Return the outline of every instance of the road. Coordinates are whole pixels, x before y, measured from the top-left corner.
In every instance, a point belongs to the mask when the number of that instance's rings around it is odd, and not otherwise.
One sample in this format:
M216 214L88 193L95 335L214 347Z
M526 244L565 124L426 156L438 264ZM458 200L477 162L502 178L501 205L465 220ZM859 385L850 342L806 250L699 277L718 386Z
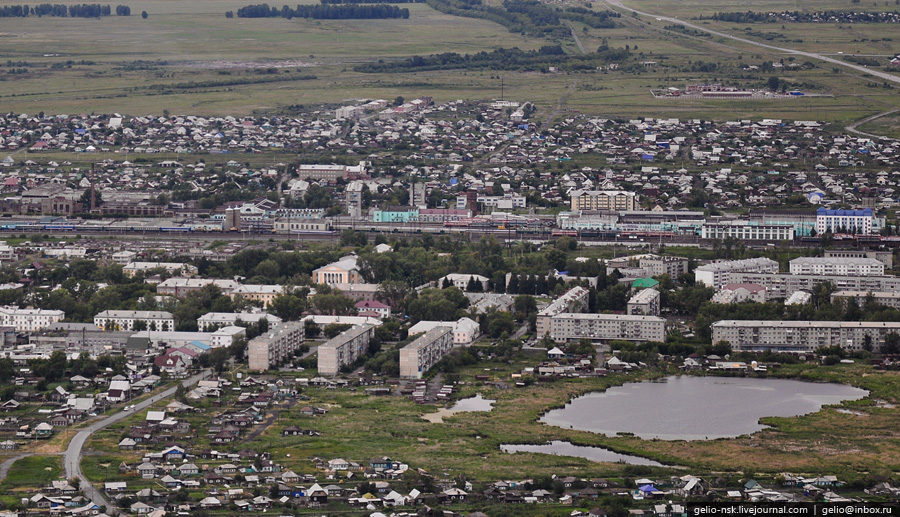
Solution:
M776 46L714 30L676 18L643 12L624 6L620 0L604 0L608 5L643 16L655 18L655 20L678 24L724 38L754 46L793 55L815 59L847 68L891 82L900 84L900 76L895 75L858 65L817 53Z
M896 113L900 112L900 109L894 109L886 112L876 114L857 121L845 127L845 129L849 132L863 136L876 139L885 138L882 136L876 135L857 130L857 126L863 125L879 118L892 115Z
M586 52L584 47L575 29L570 22L564 20L564 24L569 28L575 42L579 49L582 55L586 53Z
M83 495L99 506L106 506L111 509L112 505L102 492L97 490L84 476L80 466L84 445L93 433L131 416L135 412L142 410L161 400L173 396L178 386L168 389L141 402L135 404L135 409L128 411L121 411L91 424L87 427L80 430L70 442L64 457L64 471L67 479L79 479ZM209 375L210 371L203 371L181 382L185 387L195 384Z

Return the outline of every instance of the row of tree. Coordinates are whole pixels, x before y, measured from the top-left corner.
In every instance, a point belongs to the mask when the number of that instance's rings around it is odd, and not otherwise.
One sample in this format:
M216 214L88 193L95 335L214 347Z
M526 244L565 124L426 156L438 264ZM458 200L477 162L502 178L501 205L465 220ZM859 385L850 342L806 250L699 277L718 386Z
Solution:
M409 10L392 5L379 4L373 5L346 4L342 5L298 5L294 10L285 5L280 9L264 4L257 4L243 7L237 10L237 16L244 18L257 18L280 17L288 19L296 18L323 19L370 19L409 18Z
M110 5L92 4L77 4L68 6L61 4L52 4L46 3L37 5L32 7L28 5L11 5L0 7L0 17L16 17L39 16L85 18L97 18L103 16L109 16L113 13ZM130 7L123 5L118 5L115 10L116 15L121 16L130 16L131 11Z

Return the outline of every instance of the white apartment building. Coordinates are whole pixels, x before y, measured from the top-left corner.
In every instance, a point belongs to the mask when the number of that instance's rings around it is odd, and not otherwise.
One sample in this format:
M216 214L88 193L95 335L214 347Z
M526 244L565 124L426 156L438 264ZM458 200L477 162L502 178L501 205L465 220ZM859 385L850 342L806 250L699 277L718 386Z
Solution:
M323 375L334 376L340 372L341 367L352 364L367 352L369 343L374 334L375 326L370 324L363 324L354 326L331 339L324 344L318 347L318 374Z
M453 348L454 335L452 327L446 326L439 326L430 330L400 350L400 378L419 378L438 362L441 358Z
M0 325L15 327L17 331L30 332L37 331L61 320L65 317L65 312L58 310L30 309L21 309L15 306L8 306L4 307L0 307Z
M804 353L815 352L819 347L839 346L845 349L854 351L863 349L868 335L873 349L878 350L884 341L884 337L890 333L900 333L900 322L855 322L833 321L792 321L723 320L712 323L712 343L725 341L731 344L732 350L758 352L783 352Z
M571 289L537 313L536 324L537 337L541 338L545 335L550 332L550 321L552 317L564 312L571 313L582 312L588 309L589 305L589 290L583 287L578 286Z
M99 313L94 317L94 324L101 329L130 331L134 329L134 325L136 321L142 321L146 323L148 329L164 331L174 330L175 324L174 317L170 312L162 311L139 311L117 310L107 310Z
M305 337L305 330L303 321L281 323L274 326L267 332L251 340L248 344L248 353L249 369L255 371L263 371L281 363L294 354L303 344Z
M779 269L779 263L767 258L755 258L742 260L716 262L700 266L694 269L696 282L719 289L729 282L729 274L737 272L768 273L777 273Z
M489 278L475 274L463 274L451 273L437 280L437 288L443 288L444 282L446 280L453 286L465 292L469 283L472 279L482 284L482 290L487 292L488 288Z
M871 296L873 301L880 305L895 308L900 308L900 291L867 291L845 290L832 293L831 298L832 303L838 300L857 303L861 306L864 305L868 297Z
M247 313L249 312L235 313L210 312L197 319L198 327L201 331L206 331L214 328L234 325L238 321L250 324L257 323L264 318L271 326L282 322L282 319L275 315L263 312L257 313Z
M561 313L550 318L550 338L557 342L579 341L581 339L606 342L613 340L624 340L636 342L656 341L665 343L665 319L654 316L603 314Z
M789 261L789 273L796 275L825 275L848 276L884 276L885 264L873 258L813 257L800 257Z
M227 326L218 329L212 333L210 341L210 348L216 348L231 346L235 339L246 336L246 330L244 327L234 326Z
M829 231L835 233L871 234L874 220L874 212L869 208L861 210L831 210L823 208L817 209L816 228L817 234L823 234Z
M650 288L646 288L635 294L627 303L627 309L626 314L633 315L660 316L660 293L656 289Z

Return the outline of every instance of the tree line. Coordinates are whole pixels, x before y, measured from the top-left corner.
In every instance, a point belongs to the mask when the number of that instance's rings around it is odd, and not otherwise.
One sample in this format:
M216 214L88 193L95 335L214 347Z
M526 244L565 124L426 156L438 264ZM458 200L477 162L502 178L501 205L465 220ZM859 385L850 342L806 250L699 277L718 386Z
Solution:
M566 55L560 45L546 45L537 50L524 51L518 48L498 49L491 52L479 52L475 54L461 54L450 52L425 56L416 55L401 61L369 63L359 65L353 70L366 73L401 72L458 69L472 70L477 69L534 71L547 70L550 65L567 71L594 70L597 66L611 62L621 62L631 56L630 51L623 49L601 48L595 53L584 55Z
M0 7L0 17L18 17L39 16L85 18L97 18L103 16L109 16L113 13L110 5L92 4L76 4L67 6L62 4L52 4L46 3L34 6L24 5L12 5ZM130 7L123 5L117 5L115 11L116 15L121 16L129 16L131 12Z
M291 19L295 17L313 19L370 19L409 18L409 9L384 4L372 5L298 5L296 9L292 9L285 5L280 9L264 4L257 4L243 7L237 10L237 16L243 18L256 18L279 17Z
M504 0L501 6L486 5L480 0L426 0L430 7L447 14L490 20L505 26L510 31L538 37L561 38L568 38L571 30L560 21L564 19L580 22L594 28L614 28L616 25L613 19L622 16L614 11L593 11L582 7L566 8L555 7L544 4L536 0Z

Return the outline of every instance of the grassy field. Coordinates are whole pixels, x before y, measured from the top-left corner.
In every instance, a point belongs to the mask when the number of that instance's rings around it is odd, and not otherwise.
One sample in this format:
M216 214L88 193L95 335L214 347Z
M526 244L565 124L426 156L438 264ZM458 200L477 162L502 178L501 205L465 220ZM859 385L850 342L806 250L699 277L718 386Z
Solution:
M62 468L62 456L56 455L52 456L30 456L17 460L12 466L7 477L0 484L0 502L7 506L19 503L19 498L32 496L35 492L35 487L44 486L55 480L60 479Z
M361 74L351 69L359 63L444 52L472 53L506 47L529 49L558 42L570 53L579 52L572 37L556 42L513 34L495 23L440 14L424 4L406 4L411 11L409 20L378 20L228 19L223 14L247 4L230 0L210 0L189 3L151 0L130 5L133 16L96 19L42 18L0 19L0 50L9 62L0 64L0 100L8 111L32 113L95 113L240 115L255 112L282 112L289 106L347 102L351 99L431 96L438 100L499 98L499 75L503 76L506 98L535 101L539 116L560 107L608 116L642 116L727 119L772 116L788 119L818 119L844 123L900 105L896 91L865 87L867 81L824 65L810 70L778 73L787 84L835 97L757 101L653 100L648 89L716 81L748 87L762 87L770 74L744 71L742 65L781 60L785 55L728 41L666 30L659 21L622 16L616 29L591 29L575 22L574 29L589 53L605 42L614 47L630 46L641 60L656 60L660 67L633 74L600 71L574 74L500 71L439 71L393 74ZM794 42L772 41L776 44L829 53L887 55L900 38L900 27L858 24L844 27L790 23L784 28L754 24L753 32L780 32ZM627 4L638 9L686 17L738 9L801 9L850 8L850 2L770 2L748 5L720 0L712 3L689 0L672 5L655 0L636 0ZM709 28L746 35L745 27L709 21ZM691 65L699 61L718 64L716 72L693 72ZM870 5L854 4L853 9L876 9ZM26 74L8 73L25 67Z

